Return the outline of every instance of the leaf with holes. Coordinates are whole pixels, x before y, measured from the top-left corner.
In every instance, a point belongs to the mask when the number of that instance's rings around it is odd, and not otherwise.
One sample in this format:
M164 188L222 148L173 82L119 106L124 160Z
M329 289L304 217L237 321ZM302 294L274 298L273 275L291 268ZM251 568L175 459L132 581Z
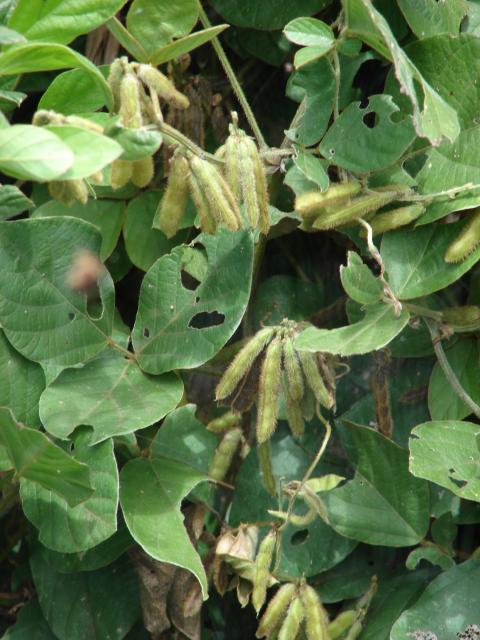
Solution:
M91 358L106 347L112 331L114 300L113 284L108 272L104 272L99 281L99 291L103 310L94 314L89 310L86 294L71 289L68 278L75 257L80 250L87 250L99 254L101 239L97 229L82 220L67 218L49 218L0 223L0 318L5 334L15 349L31 360L43 363L64 366L71 366Z
M418 38L427 38L438 34L445 33L452 35L458 35L461 22L468 12L468 3L464 0L450 0L447 2L439 2L436 0L398 0L398 4L412 30Z
M349 297L353 300L361 304L372 304L379 301L383 295L383 286L379 278L375 277L368 267L356 252L348 251L347 264L340 267L340 277L344 288Z
M354 172L363 173L384 168L392 164L402 156L416 137L415 130L410 116L404 117L401 121L391 119L393 115L399 113L399 109L390 96L386 95L374 95L369 98L368 106L362 108L359 101L350 103L328 130L320 145L320 150L324 157L334 164ZM356 144L351 144L354 139Z
M133 359L128 359L115 351L100 355L80 368L65 369L44 392L40 400L40 415L47 431L59 438L67 438L78 425L90 425L93 431L90 444L96 444L114 436L130 433L155 423L176 407L182 396L183 385L180 379L173 373L166 373L161 376L153 377L144 373Z
M253 241L250 231L229 232L221 231L214 236L202 234L196 238L193 246L205 250L209 266L204 278L195 288L189 281L188 288L182 283L182 265L183 247L177 247L169 254L157 260L145 276L141 286L139 306L133 333L133 344L140 365L146 372L157 374L177 368L192 368L202 364L211 358L221 349L237 328L245 311L250 292L253 256Z
M463 498L480 502L480 481L479 442L480 426L471 422L452 420L437 420L417 425L412 431L409 445L410 451L410 471L416 476L423 478L447 488L457 495Z

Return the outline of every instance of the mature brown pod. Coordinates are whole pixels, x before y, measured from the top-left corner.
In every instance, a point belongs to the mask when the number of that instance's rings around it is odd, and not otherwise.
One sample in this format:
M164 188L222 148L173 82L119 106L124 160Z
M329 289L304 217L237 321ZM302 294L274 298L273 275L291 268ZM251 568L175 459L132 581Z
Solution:
M170 239L179 231L184 214L188 199L189 191L188 176L189 178L189 166L185 156L176 150L171 160L168 178L167 187L159 204L153 220L152 227L160 230Z
M256 430L258 443L262 443L268 440L274 433L277 421L278 411L279 392L281 373L282 349L282 343L280 338L276 337L272 341L267 347L264 361L263 361L258 390L257 415L257 419Z
M276 544L277 535L275 530L271 529L260 544L257 555L255 559L254 576L252 596L252 603L257 614L265 603L267 590L270 580L270 569Z
M260 621L260 623L256 633L257 638L269 637L280 623L285 614L286 611L297 590L296 584L291 583L286 583L281 586L269 603L267 608Z
M463 261L478 245L480 241L480 208L476 208L474 212L469 214L467 223L457 237L449 246L444 257L445 261L449 263L455 263Z

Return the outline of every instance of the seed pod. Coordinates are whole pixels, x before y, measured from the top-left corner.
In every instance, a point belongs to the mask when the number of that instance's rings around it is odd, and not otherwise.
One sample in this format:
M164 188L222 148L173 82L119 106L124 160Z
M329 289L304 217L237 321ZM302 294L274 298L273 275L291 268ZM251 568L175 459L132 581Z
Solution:
M264 361L263 361L258 390L257 419L256 430L258 443L262 443L268 440L272 435L276 426L278 411L278 400L281 371L282 343L279 338L274 338L267 348Z
M295 640L300 629L303 620L306 614L302 601L297 595L291 602L284 620L278 634L278 640Z
M230 125L230 134L223 146L224 151L223 154L225 160L224 175L226 181L230 188L233 195L237 201L241 200L242 195L240 175L239 139L239 135L232 125Z
M261 477L263 485L270 495L276 496L276 484L272 466L270 442L266 442L257 446L256 450L259 463Z
M149 185L153 178L154 174L154 164L152 155L132 162L132 175L131 180L134 185L140 188L144 188Z
M480 307L473 305L464 305L466 306L452 307L442 310L442 316L444 321L457 331L473 331L480 328Z
M205 196L205 194L198 182L197 178L189 171L188 183L190 191L198 216L201 230L210 234L215 234L217 227L217 222L212 212L209 204Z
M176 152L171 160L167 186L161 201L154 216L152 227L160 230L169 238L173 237L179 230L184 214L185 208L187 204L189 191L188 179L189 173L189 166L185 157L181 154Z
M128 67L128 61L126 57L116 59L111 63L107 80L113 95L113 112L118 113L121 101L120 92L121 81L124 74Z
M378 214L374 217L370 224L374 235L381 234L404 226L412 222L422 215L425 211L425 206L422 204L413 204L398 208L397 208L387 212ZM360 233L361 237L366 237L367 233L363 228Z
M61 202L65 202L66 193L66 189L65 182L67 181L50 181L48 184L48 190L51 197L55 200Z
M76 180L54 181L49 184L49 190L51 197L57 200L68 206L72 206L75 202L79 202L85 205L87 202L89 193L88 188L83 179L74 179Z
M290 523L296 526L306 526L312 523L316 519L317 515L314 509L310 508L306 513L302 515L296 514L289 514L283 511L269 510L268 511L269 514L281 519L285 521L288 519Z
M295 203L295 210L305 219L314 219L327 207L334 205L344 204L361 191L361 186L360 182L355 181L343 183L335 184L329 187L326 192L316 191L311 191L305 192L297 196Z
M240 428L234 428L226 433L220 442L216 450L208 472L211 479L216 481L223 480L230 466L241 439L242 437L242 432Z
M349 631L345 639L346 640L356 640L359 636L362 630L362 625L361 623L358 619L352 626Z
M292 340L291 338L286 338L283 344L283 363L289 395L293 400L298 402L302 399L304 392L304 386L303 375L299 359Z
M296 438L302 437L305 428L300 401L301 400L294 400L291 395L290 390L291 388L288 383L285 370L282 373L282 380L283 394L285 406L286 417L293 436Z
M125 186L129 181L132 176L132 163L133 162L119 159L115 159L112 163L110 167L110 173L109 180L111 187L115 190L119 189Z
M468 216L469 220L457 237L449 246L444 256L444 260L449 263L455 263L463 261L477 246L480 241L480 207Z
M290 603L296 592L297 588L295 584L291 583L286 583L279 588L275 595L270 601L265 612L262 617L256 633L256 638L262 638L266 636L270 636L282 619Z
M306 623L306 634L308 640L329 640L327 628L328 624L328 617L321 603L319 596L314 588L305 583L300 587L300 597L304 607Z
M299 351L298 352L305 377L317 401L329 410L334 406L334 400L329 392L319 371L316 354L308 352Z
M121 117L123 125L128 128L140 128L142 124L141 106L138 80L133 73L129 72L122 77L120 88L120 104L119 113Z
M101 134L104 132L104 127L88 119L77 116L64 116L64 124L73 126L90 131Z
M252 228L257 228L260 217L260 205L258 198L256 179L254 167L255 157L258 156L258 162L261 162L258 155L258 151L254 142L243 133L245 132L239 132L238 155L238 167L241 186L242 199L244 203L247 217L249 224Z
M276 327L265 327L256 333L237 354L223 375L216 389L216 401L228 397L235 389L244 376L246 375L257 356L261 353L276 331Z
M177 109L187 109L189 106L188 98L176 89L173 83L162 73L154 67L148 64L136 64L135 68L138 78L146 85L157 93L161 98L170 103Z
M257 614L264 604L266 599L266 594L270 579L270 567L273 557L277 538L275 529L271 529L259 545L259 549L255 559L254 576L252 596L252 603Z
M268 234L271 225L269 205L269 199L267 179L264 166L256 145L254 141L250 138L246 138L246 144L252 161L255 178L256 199L258 204L259 218L259 229L264 235Z
M353 221L379 209L383 206L387 205L398 197L398 192L389 192L377 193L356 198L349 203L343 206L336 206L327 209L317 218L313 224L314 228L320 230L327 230L350 224Z
M328 635L329 640L336 640L340 637L352 626L355 621L358 613L354 610L347 610L338 614L336 618L329 624L327 629Z
M240 414L231 412L227 412L221 416L210 421L206 426L208 430L214 433L220 433L232 427L237 426L240 424L242 418Z

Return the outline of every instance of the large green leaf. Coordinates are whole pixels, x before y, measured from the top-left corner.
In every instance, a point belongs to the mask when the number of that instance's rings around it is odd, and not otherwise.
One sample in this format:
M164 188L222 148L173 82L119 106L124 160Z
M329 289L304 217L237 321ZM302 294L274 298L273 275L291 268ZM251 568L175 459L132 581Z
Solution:
M13 185L0 185L0 219L12 217L21 213L34 207L33 202L26 196L23 193L19 188Z
M320 145L320 150L324 157L334 164L354 172L363 173L383 168L392 164L402 156L416 136L411 117L407 116L401 120L393 120L392 116L400 111L389 95L374 95L369 98L368 106L362 108L360 102L351 102L335 121L324 137ZM368 119L372 118L373 126L367 126ZM351 144L354 138L356 144Z
M146 372L158 374L176 368L191 368L200 365L215 355L232 335L238 326L244 313L250 294L253 251L253 241L250 231L231 232L221 231L214 236L203 234L196 238L193 246L205 249L208 263L206 274L196 289L187 289L182 283L181 273L184 247L177 247L169 254L157 260L145 276L141 287L139 307L133 333L133 343L140 365Z
M343 287L350 298L355 301L361 304L372 304L380 300L383 295L383 286L379 278L375 277L372 272L357 253L349 251L346 266L342 265L340 268L340 275Z
M28 358L42 363L66 366L77 364L91 358L106 347L112 330L114 302L114 288L109 274L105 271L100 280L99 287L103 308L101 315L90 315L85 294L72 290L68 283L68 275L78 250L89 250L98 255L100 247L100 235L92 225L74 218L45 218L0 223L0 322L7 337L14 347Z
M327 510L330 525L342 535L373 545L406 546L417 544L426 534L429 524L429 495L427 483L417 480L408 471L408 452L371 428L345 423L349 435L352 439L358 458L358 464L354 478L342 486L322 495Z
M437 640L451 640L466 629L468 625L478 622L478 613L480 609L480 559L476 558L450 569L441 574L430 583L414 605L402 614L393 626L390 636L391 640L404 640L415 632L424 631L434 635Z
M88 466L74 459L56 445L44 434L36 430L28 428L16 423L10 411L0 407L0 442L5 448L15 471L18 476L34 482L64 498L71 507L91 497L92 491Z
M137 575L126 557L100 570L67 574L58 572L48 564L42 548L37 543L30 555L30 566L40 606L51 629L59 640L122 640L139 617L140 610Z
M121 9L126 0L103 0L99 2L95 0L18 0L15 10L8 23L9 27L24 35L30 41L44 41L67 44L80 35L92 31Z
M480 430L480 426L474 423L453 420L427 422L419 425L413 429L410 440L410 471L416 476L427 479L446 488L463 498L480 502L480 465L478 457L478 446Z
M150 63L157 66L182 55L208 42L228 28L229 25L221 24L210 28L194 32L182 38L177 39L171 43L161 47L153 52L150 57Z
M463 388L475 402L480 403L480 383L479 368L480 356L478 340L463 338L445 351L448 361ZM453 390L438 362L433 369L428 388L428 403L431 416L433 420L461 420L472 413L471 409L463 402Z
M42 181L51 180L59 176L74 163L74 156L69 147L51 132L39 127L18 124L0 130L0 169L8 175L21 179Z
M112 439L92 447L88 446L89 435L86 430L75 438L74 458L87 465L90 471L90 481L94 491L90 498L74 507L70 507L64 499L28 480L22 480L20 493L25 516L39 529L39 539L45 546L58 552L71 553L87 550L94 547L114 534L117 528L118 488L118 472L114 453Z
M43 615L37 600L32 600L20 608L14 625L12 625L2 637L2 640L58 640L49 627Z
M418 38L424 38L438 34L445 33L456 35L460 32L460 24L462 20L468 12L468 6L466 0L451 0L448 2L438 2L435 0L398 0L398 4L410 26L412 30Z
M210 0L210 3L221 16L227 21L238 26L269 30L283 28L290 20L302 16L309 16L319 12L332 0L297 0L293 2L289 0L263 0L259 3L255 0L244 0L240 3L235 0Z
M176 406L182 397L183 385L180 379L172 373L154 377L144 373L133 359L129 359L117 352L111 352L97 356L83 367L64 370L44 392L40 401L40 415L47 431L59 438L67 438L79 424L92 426L91 445L100 442L114 436L127 434L150 425L159 420Z
M364 318L358 322L351 325L334 329L318 329L314 327L309 327L299 334L295 341L296 348L303 351L320 351L347 356L367 353L384 347L399 334L409 321L409 313L404 308L398 317L390 304L379 304L367 306Z
M411 230L401 230L385 234L382 239L381 253L390 284L394 292L400 299L405 300L421 297L442 289L457 280L473 266L480 259L480 248L475 249L462 263L450 264L445 262L444 256L448 247L458 235L466 222L460 221L449 225L431 225Z
M40 99L38 109L54 110L65 115L94 112L105 105L105 95L98 83L97 79L84 69L79 68L63 72L56 76ZM101 72L105 68L108 72L108 67L100 67Z
M122 509L128 529L135 540L149 555L158 560L184 568L193 573L200 583L204 598L208 596L207 578L200 558L192 544L183 523L183 516L180 510L181 502L196 485L207 479L206 475L180 462L166 458L144 459L137 458L128 462L123 468L120 475L120 499Z

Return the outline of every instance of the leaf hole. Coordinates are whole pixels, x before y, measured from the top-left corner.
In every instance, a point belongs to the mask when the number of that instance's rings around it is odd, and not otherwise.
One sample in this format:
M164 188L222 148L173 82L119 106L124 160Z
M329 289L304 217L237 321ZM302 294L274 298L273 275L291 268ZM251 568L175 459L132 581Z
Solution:
M309 536L309 532L308 529L301 529L293 534L290 540L290 542L293 546L297 546L301 545L305 543Z
M68 315L69 320L73 321L74 320L76 316L74 312L69 312Z
M180 273L181 281L183 287L188 290L195 291L198 287L201 284L199 280L189 273L183 269L182 269Z
M191 328L200 329L204 329L216 326L222 325L225 320L225 315L216 311L211 312L200 312L194 315L191 319L188 326Z
M362 120L365 125L370 129L373 129L378 124L378 120L377 115L375 111L374 111L367 113L363 116Z
M143 330L143 335L145 338L149 338L150 336L150 331L146 326Z

